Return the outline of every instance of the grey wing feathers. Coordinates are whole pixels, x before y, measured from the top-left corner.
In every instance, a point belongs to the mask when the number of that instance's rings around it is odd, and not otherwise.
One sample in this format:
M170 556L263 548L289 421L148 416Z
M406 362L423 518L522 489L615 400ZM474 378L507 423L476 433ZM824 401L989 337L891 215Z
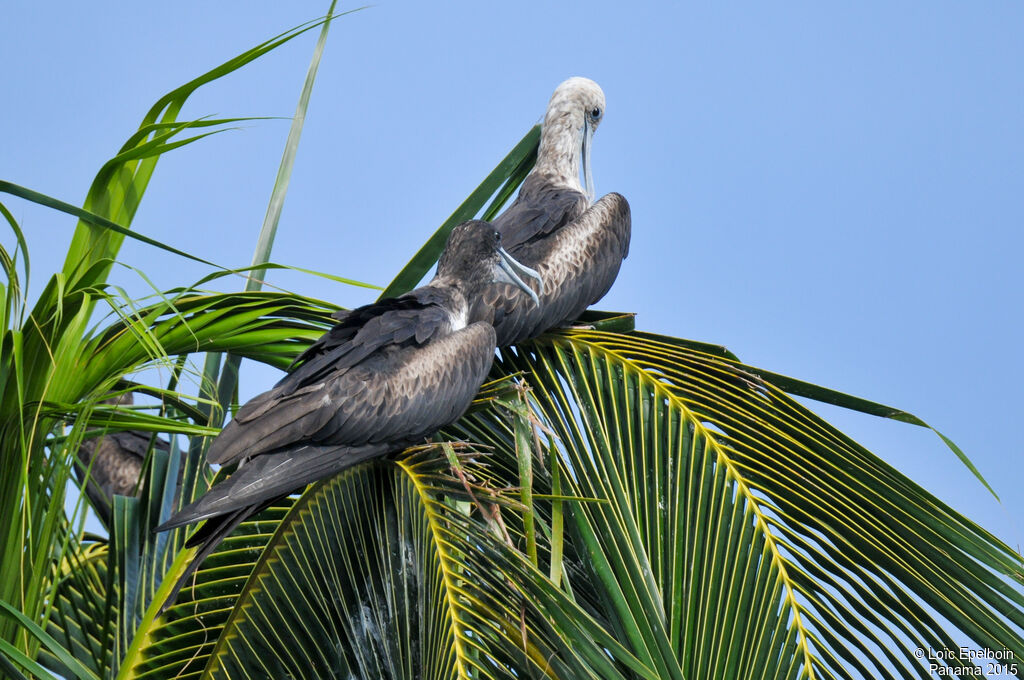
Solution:
M613 192L603 197L576 220L547 238L524 245L515 255L521 262L538 270L546 286L539 305L534 307L522 292L510 285L497 285L488 289L481 304L490 305L493 311L493 323L496 329L498 346L504 346L536 336L548 329L575 318L607 293L617 276L622 261L628 253L631 225L628 202L619 194Z
M386 366L389 356L378 356L346 375L360 374L335 386L346 394L329 408L318 409L326 415L312 436L281 443L290 434L265 433L262 427L251 431L243 427L233 441L252 445L236 458L245 458L235 473L160 527L159 531L258 505L291 492L312 481L329 476L353 464L410 445L460 417L481 385L493 360L495 333L489 324L477 322L416 351L418 361ZM459 362L434 360L459 355Z
M442 328L448 319L447 314L437 304L443 301L438 291L424 287L397 298L382 301L336 314L341 320L297 358L289 375L282 379L277 386L288 390L315 383L323 373L353 366L377 349L385 345L406 344L413 338L417 344L423 344Z
M302 441L325 424L332 414L322 404L327 393L326 384L320 383L283 395L278 388L265 392L247 403L214 441L208 453L208 461L212 463L228 464L246 456L258 455L291 444Z
M391 441L397 448L420 441L440 427L457 419L475 395L493 360L495 337L493 328L488 323L476 323L415 350L415 361L406 361L401 357L413 355L413 349L382 353L369 359L346 376L344 387L356 384L366 387L347 396L315 437L320 442L364 442L371 445Z
M110 524L112 496L116 494L129 496L135 494L151 438L151 433L131 430L111 433L82 441L75 466L75 473L80 483L85 483L88 471L88 482L84 488L95 511L105 525ZM169 442L157 436L153 447L158 450L170 450Z
M551 185L542 177L532 176L527 178L515 202L501 215L491 223L502 236L502 244L505 249L518 258L517 249L521 246L551 233L577 218L587 209L588 200L585 194L565 187Z
M323 441L328 431L344 437L347 444L358 445L368 441L345 429L343 420L351 418L352 407L359 403L368 408L379 408L382 395L374 392L379 386L372 383L363 365L376 352L386 347L385 353L408 346L425 344L450 326L448 313L433 303L435 293L420 289L405 296L353 310L304 354L299 365L273 388L246 403L211 446L208 456L210 462L223 464L297 443Z

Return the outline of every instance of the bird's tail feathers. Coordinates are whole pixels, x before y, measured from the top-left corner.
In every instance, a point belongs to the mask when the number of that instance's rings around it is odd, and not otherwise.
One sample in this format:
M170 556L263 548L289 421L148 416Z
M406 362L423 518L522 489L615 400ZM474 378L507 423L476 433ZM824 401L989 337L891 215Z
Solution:
M273 504L272 500L255 509L245 508L210 520L188 539L186 548L199 547L198 551L190 561L160 608L158 615L161 615L174 604L180 591L191 578L202 563L219 545L223 539L232 533L243 520Z
M282 498L313 481L331 476L355 464L387 453L392 447L384 444L357 447L305 445L278 453L261 455L241 467L227 480L216 485L204 496L183 508L166 522L157 527L154 531L163 531L203 520L208 520L187 542L186 547L199 549L161 608L161 614L173 603L178 593L202 562L241 522Z
M299 490L310 482L330 476L354 464L387 452L388 445L368 445L359 447L303 445L278 452L260 455L242 465L227 480L216 485L199 499L184 507L166 522L157 527L157 532L232 513L243 508L252 508L265 502Z

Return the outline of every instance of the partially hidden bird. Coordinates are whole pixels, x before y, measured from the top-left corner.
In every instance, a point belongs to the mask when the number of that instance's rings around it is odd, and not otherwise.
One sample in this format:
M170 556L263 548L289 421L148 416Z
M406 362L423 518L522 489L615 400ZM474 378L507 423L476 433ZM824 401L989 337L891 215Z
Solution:
M246 402L213 442L208 453L208 462L238 466L234 473L157 528L157 532L207 519L185 545L200 548L163 607L169 606L181 586L206 555L244 519L311 482L331 476L359 462L392 453L418 443L463 415L483 382L495 356L496 338L491 323L474 318L474 301L488 286L505 283L523 291L528 304L535 304L538 296L525 280L534 279L536 288L543 291L535 271L518 263L500 245L500 235L488 222L471 221L455 226L440 257L435 277L426 285L398 297L386 299L335 315L338 322L297 359L291 371L271 389Z
M113 495L133 496L137 494L142 468L152 440L155 449L169 451L169 442L148 432L135 430L127 430L83 439L79 447L75 464L75 473L79 483L84 488L93 510L104 526L110 527L112 516ZM133 404L133 393L128 393L100 402L118 406Z
M538 290L539 305L528 305L525 293L510 286L497 286L487 290L478 303L490 309L499 348L525 340L577 318L586 308L603 297L611 287L628 252L631 230L629 203L619 193L610 193L595 202L590 159L593 136L605 113L605 95L595 81L575 76L561 83L553 93L544 116L536 164L525 179L516 200L491 223L501 233L503 246L523 265L536 269L544 283L544 291Z

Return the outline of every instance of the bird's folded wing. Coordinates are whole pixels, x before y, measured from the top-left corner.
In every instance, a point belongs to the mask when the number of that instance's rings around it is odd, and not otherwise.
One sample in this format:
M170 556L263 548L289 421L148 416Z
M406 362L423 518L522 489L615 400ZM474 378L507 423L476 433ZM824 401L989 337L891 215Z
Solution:
M266 453L277 449L307 442L332 417L334 407L329 380L285 394L277 387L258 396L245 405L214 441L210 448L207 458L210 463L229 464L242 458Z
M332 350L345 353L334 364L304 364L274 388L248 402L215 440L207 456L210 462L223 464L304 443L357 446L405 437L422 437L448 421L443 418L468 390L470 400L480 384L471 384L479 371L481 382L494 351L493 330L477 324L420 346L414 338L426 327L426 338L430 340L449 319L444 311L444 319L436 318L432 307L415 316L407 309L372 318L350 343L357 347ZM391 343L380 340L384 336L392 338Z
M488 288L478 303L492 307L499 347L538 335L548 329L576 317L605 294L611 286L628 251L631 228L630 210L627 200L617 193L610 193L599 200L571 223L546 238L523 245L516 257L539 271L544 282L544 289L539 306L532 305L528 297L514 286L497 284Z
M316 441L296 439L307 425L300 413L310 414L317 404L302 403L309 393L284 400L271 415L242 424L232 421L218 440L230 439L229 460L246 459L229 479L213 487L206 495L174 516L163 528L169 528L258 505L366 459L416 443L445 425L455 421L466 409L485 378L494 356L494 330L489 324L477 322L420 349L407 348L403 351L416 354L416 360L384 367L390 357L376 355L371 362L345 374L341 382L330 389L335 396L331 406L319 409L327 415L315 433ZM272 428L285 418L292 424ZM280 440L291 437L292 443L282 444Z
M501 235L503 247L516 257L521 257L516 250L525 244L549 234L569 223L578 217L587 209L588 201L585 194L565 187L559 187L532 181L528 179L516 200L506 211L491 223ZM527 262L523 262L528 266L534 266Z
M293 370L276 385L286 392L319 382L325 374L345 369L355 365L380 348L389 345L405 346L411 342L423 345L449 322L447 313L436 304L436 293L425 287L400 297L389 299L348 311L334 327L327 332L296 359Z
M407 445L421 440L441 427L456 420L462 414L478 391L494 359L495 337L493 329L488 323L478 322L415 350L403 350L415 354L415 361L402 362L398 367L383 368L390 360L386 357L377 358L349 374L353 380L363 377L370 382L367 390L354 399L346 400L319 435L331 441L364 442L372 444L395 440L400 434ZM365 370L364 376L354 375Z

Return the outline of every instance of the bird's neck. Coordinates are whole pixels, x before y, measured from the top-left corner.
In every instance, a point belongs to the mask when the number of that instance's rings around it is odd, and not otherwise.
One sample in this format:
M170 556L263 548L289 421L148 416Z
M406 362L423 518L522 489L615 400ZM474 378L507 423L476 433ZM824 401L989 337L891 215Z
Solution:
M580 181L580 159L583 129L573 126L569 115L548 115L543 125L537 161L531 173L543 176L550 182L562 185L582 192L584 189Z
M458 276L446 275L438 275L428 284L446 298L446 306L452 309L462 308L468 306L468 296L467 288L469 284Z
M429 285L442 295L445 299L443 306L449 314L452 332L462 329L470 322L471 304L466 289L469 284L457 277L439 276L433 279Z

